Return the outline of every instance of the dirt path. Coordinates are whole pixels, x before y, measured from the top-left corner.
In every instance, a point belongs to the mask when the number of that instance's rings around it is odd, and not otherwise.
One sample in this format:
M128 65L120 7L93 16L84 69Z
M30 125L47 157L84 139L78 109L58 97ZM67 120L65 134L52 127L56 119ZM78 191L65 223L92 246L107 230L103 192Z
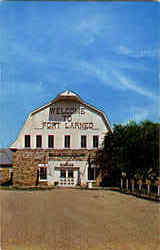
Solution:
M62 189L64 190L40 191L0 191L0 207L1 211L0 215L1 225L1 245L2 250L64 250L155 250L160 250L160 229L159 204L150 201L138 199L134 197L121 194L116 192L95 190L72 190Z

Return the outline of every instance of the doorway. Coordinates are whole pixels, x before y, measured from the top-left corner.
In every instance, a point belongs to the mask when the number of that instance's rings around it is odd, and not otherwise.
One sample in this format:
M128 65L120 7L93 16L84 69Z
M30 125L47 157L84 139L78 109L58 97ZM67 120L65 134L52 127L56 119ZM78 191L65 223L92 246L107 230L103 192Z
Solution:
M60 180L59 185L62 186L74 186L77 184L77 180L76 176L77 178L76 171L72 168L61 168L60 171Z

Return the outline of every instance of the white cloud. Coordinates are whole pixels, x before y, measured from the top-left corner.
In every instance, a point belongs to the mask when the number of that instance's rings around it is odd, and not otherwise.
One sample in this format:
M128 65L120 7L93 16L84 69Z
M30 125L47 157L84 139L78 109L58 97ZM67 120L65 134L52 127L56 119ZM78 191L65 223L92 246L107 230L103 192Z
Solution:
M133 107L133 106L129 108L129 110L127 109L126 113L129 114L127 119L125 119L122 123L123 125L124 123L124 125L128 123L128 122L134 120L132 121L140 122L146 120L149 116L150 113L148 109L146 107L146 109L138 107Z
M23 100L26 103L30 104L31 102L30 98L34 98L35 100L35 92L37 97L38 96L44 95L45 89L45 87L42 82L33 83L29 82L16 82L10 81L12 82L6 81L8 82L0 82L0 90L1 88L0 95L0 103L4 103L10 101L10 99L15 97L15 95L17 99L23 98Z
M115 49L116 52L121 55L125 55L136 58L151 57L153 57L160 56L160 49L158 48L151 49L153 48L145 49L142 48L132 49L122 45L116 48Z
M134 81L122 73L121 69L114 69L109 65L109 61L107 64L98 62L93 63L89 63L86 61L78 60L80 61L72 61L72 66L73 70L77 70L89 75L98 79L102 84L112 86L112 87L117 89L134 91L134 92L146 97L153 99L157 98L156 97L156 93L155 95L153 92L146 89L142 86L140 86L136 83L137 81L138 80Z
M114 73L118 80L121 86L125 87L126 89L131 90L137 93L150 98L154 98L156 97L155 94L154 94L150 91L145 89L145 88L139 86L133 81L127 77L123 74L117 71L114 71Z
M93 15L83 20L79 20L81 21L77 23L73 27L72 33L76 32L80 42L84 45L89 45L93 43L98 39L104 37L109 29L111 29L111 25L107 25L105 21L107 19L102 15Z
M21 44L17 42L12 44L12 50L11 55L17 57L22 57L24 61L25 60L28 60L30 63L39 64L47 63L46 56L47 55L44 55L30 48L29 47L26 42L26 44Z
M124 46L121 46L117 49L119 53L126 55L132 54L132 50L131 50L128 48Z
M134 116L134 121L135 119L138 123L139 122L143 120L147 119L147 118L149 114L150 113L146 110L141 110L141 109L137 111L135 111L133 118Z
M127 107L123 109L124 115L125 113L124 117L128 117L123 121L123 124L125 124L132 120L137 121L135 122L140 122L149 119L153 119L158 122L159 112L159 96L157 95L156 97L152 99L152 102L149 102L144 105L142 101L141 106L133 106L132 104L127 106Z

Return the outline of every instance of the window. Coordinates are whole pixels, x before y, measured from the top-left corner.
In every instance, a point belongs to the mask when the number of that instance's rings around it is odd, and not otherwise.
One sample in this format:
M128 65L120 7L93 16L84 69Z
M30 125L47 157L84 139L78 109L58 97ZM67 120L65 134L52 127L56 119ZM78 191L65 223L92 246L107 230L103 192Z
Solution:
M96 168L94 167L88 167L88 180L95 180L96 178Z
M73 178L73 169L68 169L68 178Z
M93 138L93 148L98 148L99 141L99 137L96 135L94 135Z
M61 169L60 172L60 178L66 178L66 170L65 169Z
M82 135L81 138L81 148L86 148L86 135Z
M41 135L37 135L36 138L36 146L37 148L41 148L42 146L42 136Z
M42 180L47 180L47 167L40 167L39 170L39 179Z
M70 148L70 135L66 135L65 138L65 146L64 144L65 148Z
M25 148L29 148L30 146L30 135L25 135Z
M49 135L48 138L48 148L54 148L54 136L53 135Z

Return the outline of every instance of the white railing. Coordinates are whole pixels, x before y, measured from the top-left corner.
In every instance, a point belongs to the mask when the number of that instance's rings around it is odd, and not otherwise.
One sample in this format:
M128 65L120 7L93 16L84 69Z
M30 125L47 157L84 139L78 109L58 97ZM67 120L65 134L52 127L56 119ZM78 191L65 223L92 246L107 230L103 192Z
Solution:
M77 183L75 183L75 178L71 178L67 177L69 178L60 178L60 180L59 185L62 186L73 186Z

